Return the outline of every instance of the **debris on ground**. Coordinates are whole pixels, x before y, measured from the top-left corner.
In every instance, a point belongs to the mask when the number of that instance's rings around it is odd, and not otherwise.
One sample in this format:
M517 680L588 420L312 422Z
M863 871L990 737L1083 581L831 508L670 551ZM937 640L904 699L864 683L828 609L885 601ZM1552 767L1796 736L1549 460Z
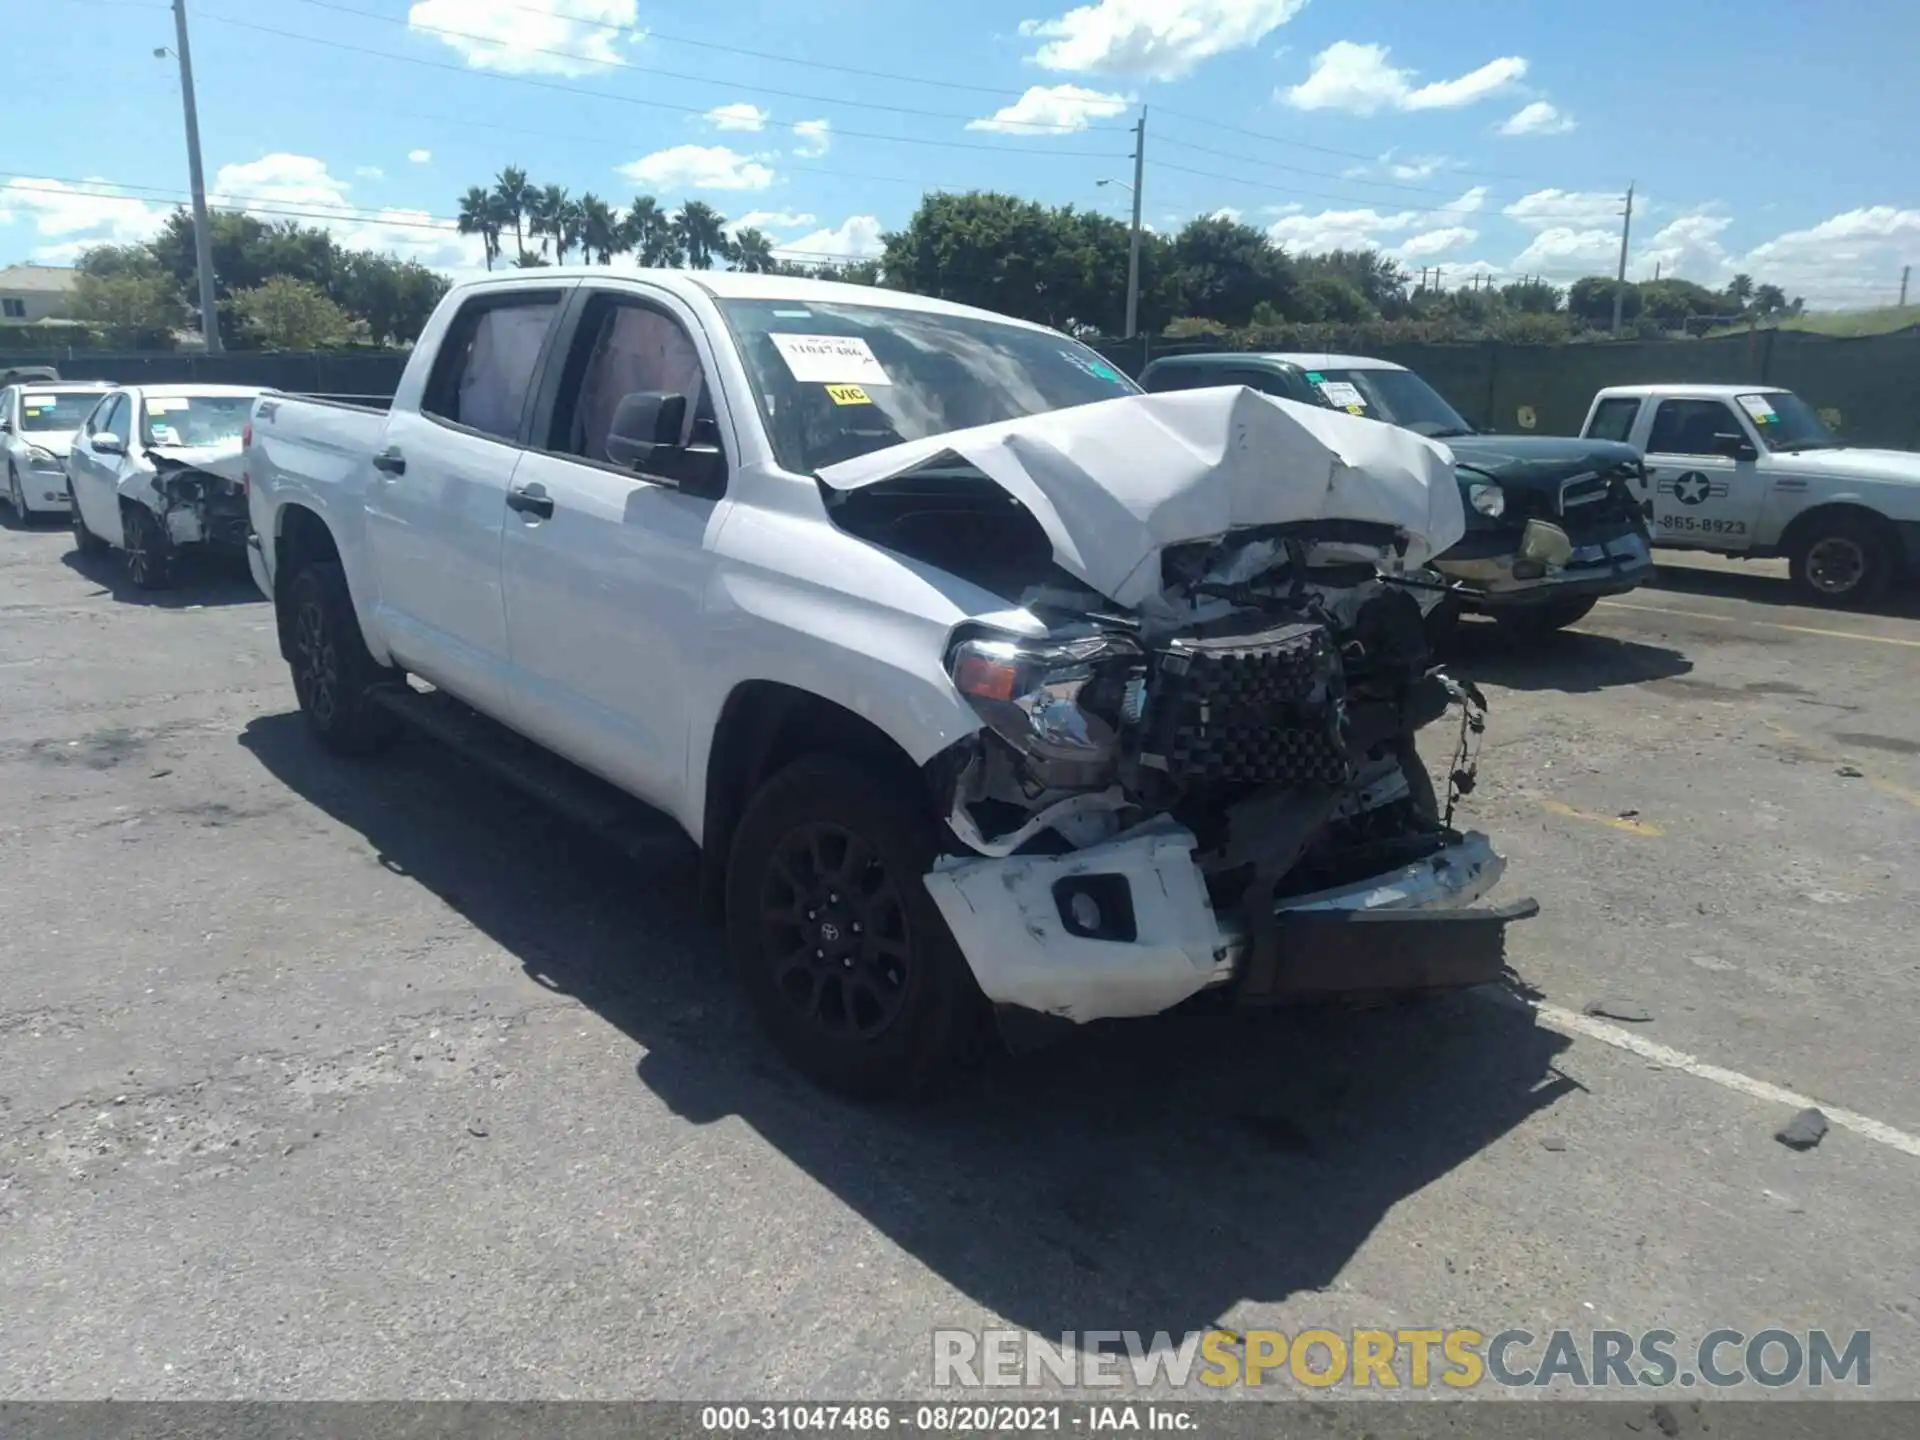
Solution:
M1664 1436L1671 1437L1677 1436L1679 1432L1679 1423L1671 1408L1664 1404L1657 1404L1652 1407L1652 1421Z
M1565 1139L1557 1136L1550 1136L1542 1139L1541 1144L1544 1149L1551 1152L1564 1152L1567 1147Z
M467 1133L477 1138L487 1138L489 1131L485 1125L478 1121L467 1124Z
M1630 1022L1645 1022L1651 1019L1650 1011L1638 1002L1629 999L1603 998L1589 1002L1582 1012L1588 1015Z
M1838 767L1836 771L1837 775L1844 778L1863 778L1863 771L1851 764Z
M1818 1145L1830 1128L1827 1118L1818 1108L1807 1108L1800 1112L1775 1134L1775 1139L1791 1148L1804 1151Z

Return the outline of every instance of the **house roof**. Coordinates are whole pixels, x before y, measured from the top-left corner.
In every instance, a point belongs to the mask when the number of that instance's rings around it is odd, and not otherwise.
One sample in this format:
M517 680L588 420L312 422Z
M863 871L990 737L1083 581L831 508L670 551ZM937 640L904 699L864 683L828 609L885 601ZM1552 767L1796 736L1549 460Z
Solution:
M63 294L73 290L78 271L73 268L28 264L19 264L0 270L0 291L20 293L50 293Z

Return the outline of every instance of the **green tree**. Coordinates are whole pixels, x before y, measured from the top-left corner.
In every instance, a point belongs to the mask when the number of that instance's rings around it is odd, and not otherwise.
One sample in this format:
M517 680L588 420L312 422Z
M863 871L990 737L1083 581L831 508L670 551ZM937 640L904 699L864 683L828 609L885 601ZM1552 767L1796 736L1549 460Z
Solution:
M345 257L338 291L331 297L350 315L364 321L373 344L410 343L417 339L436 305L450 287L447 279L415 261L400 261L391 256L365 252L351 252Z
M1552 314L1559 310L1564 296L1559 288L1537 278L1511 282L1501 287L1498 293L1505 307L1518 313L1544 315Z
M496 178L493 191L498 208L497 215L503 229L510 224L516 239L516 256L526 255L526 222L534 201L535 191L525 170L515 167L505 167Z
M763 273L772 271L775 264L772 241L762 232L755 228L747 227L735 232L728 245L727 258L730 269Z
M1740 273L1735 275L1726 288L1725 294L1728 302L1728 308L1734 313L1744 313L1755 295L1755 282L1749 274Z
M1194 218L1173 239L1173 257L1178 269L1183 312L1192 317L1215 320L1234 327L1247 325L1255 306L1264 300L1289 317L1299 316L1298 280L1286 255L1258 228L1220 215Z
M274 275L253 288L234 293L228 305L247 330L266 348L284 350L313 350L341 344L348 338L351 322L346 312L313 283L286 275Z
M502 211L496 194L483 187L476 186L469 188L461 198L456 226L461 235L477 235L483 239L486 268L490 271L501 253Z
M1360 294L1371 312L1389 318L1404 314L1407 308L1407 277L1399 264L1373 249L1336 249L1318 255L1293 257L1294 267L1303 281L1322 276L1344 281Z
M1364 294L1347 278L1334 274L1311 274L1300 284L1295 294L1294 306L1297 319L1313 322L1358 323L1376 313ZM1270 302L1263 301L1256 309L1257 314L1263 305L1272 311Z
M189 324L189 312L173 279L150 261L144 271L135 263L123 263L125 257L91 252L82 258L74 285L72 305L73 317L97 329L110 344L141 349L172 349L175 332Z
M1675 277L1642 283L1639 287L1644 314L1666 330L1684 330L1688 321L1700 317L1717 316L1724 313L1724 297L1693 282Z
M620 219L613 207L592 191L581 195L578 203L580 242L585 256L603 265L611 265L613 256L627 248Z
M1752 309L1763 318L1772 318L1783 314L1789 309L1786 295L1779 286L1767 282L1757 286L1753 294Z
M636 196L622 222L622 236L625 250L635 254L641 265L648 268L672 268L681 263L680 241L671 219L660 207L653 196Z
M1576 281L1568 292L1568 310L1576 318L1594 328L1611 328L1616 280L1606 276L1588 276ZM1642 303L1639 286L1629 280L1625 285L1622 301L1623 321L1630 322L1638 318Z
M703 201L688 200L672 223L687 265L694 269L711 269L715 255L724 255L727 242L724 217Z

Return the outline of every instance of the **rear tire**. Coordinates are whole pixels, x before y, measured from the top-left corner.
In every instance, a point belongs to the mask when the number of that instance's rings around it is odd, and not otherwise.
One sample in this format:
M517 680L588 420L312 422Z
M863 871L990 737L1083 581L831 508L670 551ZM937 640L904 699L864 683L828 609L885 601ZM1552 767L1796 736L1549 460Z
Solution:
M1505 631L1517 638L1528 640L1542 639L1571 625L1586 617L1597 603L1597 597L1583 597L1550 602L1523 609L1495 612L1496 623Z
M129 503L123 507L125 561L129 578L137 588L148 592L171 588L176 551L170 538L156 517L144 505Z
M311 732L323 747L342 756L370 756L388 747L399 734L400 719L377 702L376 691L403 681L399 671L378 664L367 650L341 564L330 561L310 563L292 577L286 592L292 675L296 695Z
M1891 583L1897 567L1894 547L1881 527L1859 516L1839 515L1815 521L1799 534L1789 554L1791 583L1803 598L1819 606L1849 608L1870 604L1882 595Z
M984 1004L968 966L922 880L940 851L939 827L908 798L913 791L867 761L817 754L795 762L769 780L749 804L733 839L726 882L727 939L751 1002L774 1043L796 1069L826 1087L861 1099L912 1098L935 1086L962 1053L984 1014Z
M85 556L98 556L109 548L106 542L92 532L82 516L76 496L70 483L68 489L69 513L75 551Z

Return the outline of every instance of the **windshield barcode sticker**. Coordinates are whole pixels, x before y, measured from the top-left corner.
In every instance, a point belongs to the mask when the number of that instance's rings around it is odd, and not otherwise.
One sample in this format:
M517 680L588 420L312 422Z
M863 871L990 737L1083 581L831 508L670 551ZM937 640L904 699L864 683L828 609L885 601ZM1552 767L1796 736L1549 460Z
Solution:
M29 407L41 408L55 406L57 402L57 397L53 395L35 395L29 394L24 397L24 404Z
M1777 417L1775 411L1765 397L1757 394L1739 395L1738 401L1742 408L1756 421L1763 424L1772 423Z
M769 337L779 351L794 379L803 383L870 385L888 386L892 382L865 340L858 337L769 332Z
M1342 382L1322 382L1319 387L1328 402L1335 407L1351 409L1355 407L1365 409L1366 402L1360 391L1350 383Z

